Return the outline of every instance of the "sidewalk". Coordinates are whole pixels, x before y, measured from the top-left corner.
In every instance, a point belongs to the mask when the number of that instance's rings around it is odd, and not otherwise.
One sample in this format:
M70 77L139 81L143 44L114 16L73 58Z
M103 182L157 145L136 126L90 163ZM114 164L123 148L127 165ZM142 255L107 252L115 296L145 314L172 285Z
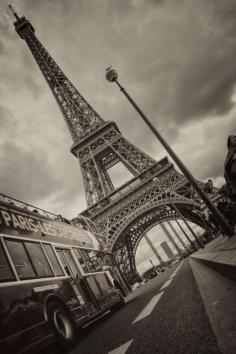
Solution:
M199 260L210 266L219 272L235 280L236 280L236 235L232 236L234 237L229 238L220 236L205 246L205 248L198 251L191 255L192 258Z
M204 305L206 309L211 326L217 339L218 345L222 354L227 354L236 353L236 282L220 274L197 260L192 258L190 262Z

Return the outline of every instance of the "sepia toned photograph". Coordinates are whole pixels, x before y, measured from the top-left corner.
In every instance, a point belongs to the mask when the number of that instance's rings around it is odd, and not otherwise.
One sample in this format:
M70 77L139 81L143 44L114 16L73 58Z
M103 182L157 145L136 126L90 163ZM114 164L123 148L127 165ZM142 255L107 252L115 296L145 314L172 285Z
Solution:
M236 354L236 14L236 1L230 0L0 0L0 353L8 354Z

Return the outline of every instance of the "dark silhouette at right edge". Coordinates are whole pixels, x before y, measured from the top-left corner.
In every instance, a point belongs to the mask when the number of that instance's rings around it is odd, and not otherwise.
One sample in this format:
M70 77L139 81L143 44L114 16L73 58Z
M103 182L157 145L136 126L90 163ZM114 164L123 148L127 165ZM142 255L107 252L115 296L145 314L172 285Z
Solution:
M231 134L228 138L227 142L228 152L224 165L224 175L226 182L229 196L232 201L236 202L236 136L232 135Z

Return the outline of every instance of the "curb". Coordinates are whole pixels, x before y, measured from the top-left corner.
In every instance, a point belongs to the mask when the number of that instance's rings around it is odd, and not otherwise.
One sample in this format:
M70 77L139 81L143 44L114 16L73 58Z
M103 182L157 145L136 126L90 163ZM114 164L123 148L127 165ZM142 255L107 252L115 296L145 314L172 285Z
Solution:
M231 260L225 261L221 260L221 258L225 258L228 256L223 253L227 253L230 251L220 252L216 255L217 252L207 254L203 254L193 255L190 257L197 261L198 261L220 273L229 278L235 281L236 281L236 261L235 263L236 257L236 250L232 251L234 255L234 262L230 261Z

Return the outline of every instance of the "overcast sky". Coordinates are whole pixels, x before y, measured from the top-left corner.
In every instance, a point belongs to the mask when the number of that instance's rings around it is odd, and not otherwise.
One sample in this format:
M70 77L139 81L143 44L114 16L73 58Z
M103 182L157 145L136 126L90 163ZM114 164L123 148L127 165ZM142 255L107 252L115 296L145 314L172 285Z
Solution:
M236 126L235 92L236 72L236 2L232 0L121 0L14 0L0 0L0 120L0 190L4 193L58 213L71 217L86 208L86 204L78 162L70 152L72 142L62 116L46 83L25 43L14 30L12 17L7 7L10 1L20 15L24 14L33 25L40 40L82 94L105 120L114 120L127 139L136 144L153 157L159 159L165 155L164 151L116 87L105 80L104 69L111 64L118 70L120 81L126 88L197 178L201 180L213 179L219 186L223 184L223 164L226 154L226 140L228 135L235 134Z

